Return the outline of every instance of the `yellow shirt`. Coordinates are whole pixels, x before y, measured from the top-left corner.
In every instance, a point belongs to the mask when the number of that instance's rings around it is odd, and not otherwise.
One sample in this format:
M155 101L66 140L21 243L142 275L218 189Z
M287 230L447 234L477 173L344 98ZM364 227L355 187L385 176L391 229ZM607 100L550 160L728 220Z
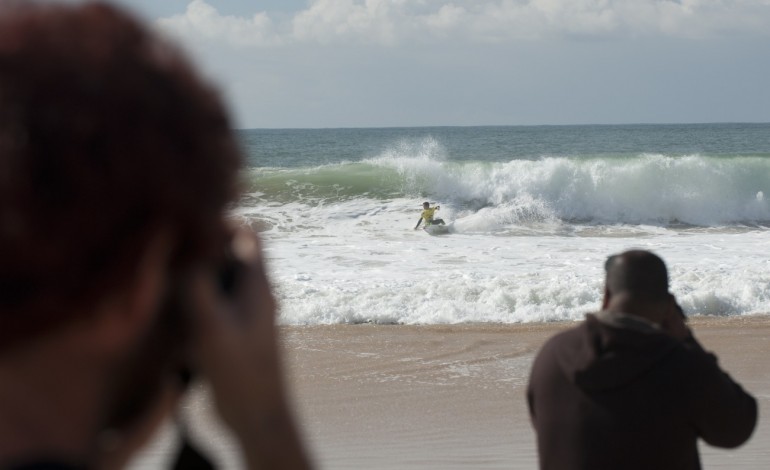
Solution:
M434 206L433 208L425 209L422 212L421 216L425 222L427 224L431 224L434 216L434 211L435 213L436 209Z

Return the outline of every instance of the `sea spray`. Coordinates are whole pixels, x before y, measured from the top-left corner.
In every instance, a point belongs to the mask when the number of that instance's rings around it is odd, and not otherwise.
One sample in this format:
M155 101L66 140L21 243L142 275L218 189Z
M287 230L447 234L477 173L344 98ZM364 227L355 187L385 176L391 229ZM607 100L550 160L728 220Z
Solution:
M575 321L601 304L605 256L631 248L649 249L664 257L671 271L671 290L688 314L745 315L770 312L770 205L770 125L695 125L691 126L580 126L564 128L451 128L367 130L254 131L251 146L259 145L259 138L287 138L285 146L267 153L252 147L252 167L243 173L245 193L232 214L262 236L269 270L281 308L280 322L287 324L383 323L428 324L503 322ZM414 229L424 200L442 205L439 215L449 223L450 234L436 237ZM285 163L278 155L290 156Z
M497 208L509 214L498 219L513 224L557 219L566 222L613 224L685 224L699 226L734 224L770 224L770 203L764 196L770 189L770 158L756 157L717 158L694 155L681 157L647 154L628 158L576 159L550 157L537 160L521 160L499 163L437 161L423 157L394 159L380 158L357 163L343 163L311 168L253 171L248 175L250 194L259 189L258 203L301 202L310 205L330 204L357 199L428 199L440 201L469 216L482 209Z

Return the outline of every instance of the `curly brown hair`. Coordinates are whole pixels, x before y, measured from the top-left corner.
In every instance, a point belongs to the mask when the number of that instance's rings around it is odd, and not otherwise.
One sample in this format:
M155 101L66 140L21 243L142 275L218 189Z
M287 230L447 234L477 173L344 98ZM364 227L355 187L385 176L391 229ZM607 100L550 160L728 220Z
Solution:
M171 231L177 243L173 264L178 267L215 256L224 236L223 211L235 198L237 173L241 160L226 112L217 94L198 77L181 53L120 9L101 3L82 5L21 4L0 8L0 348L62 324L90 310L106 293L116 291L135 275L136 264L151 237L162 229Z

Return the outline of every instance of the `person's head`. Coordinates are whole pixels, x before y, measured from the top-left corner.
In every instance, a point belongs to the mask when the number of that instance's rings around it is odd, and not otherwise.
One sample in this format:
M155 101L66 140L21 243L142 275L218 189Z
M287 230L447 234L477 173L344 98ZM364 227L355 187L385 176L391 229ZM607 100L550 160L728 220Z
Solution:
M424 202L423 204L423 208L426 209L428 209L430 207L430 203L428 202Z
M64 344L62 338L79 338L66 344L82 345L84 351L70 354L88 360L79 366L109 372L103 381L112 395L99 403L112 408L103 410L107 424L121 425L136 415L157 389L164 358L181 332L171 331L165 300L181 272L218 262L228 233L223 211L237 196L236 180L240 157L225 109L216 93L198 76L181 53L124 12L103 3L53 5L17 2L0 5L0 294L0 363L34 351L54 351L50 344ZM119 312L105 321L106 312Z
M0 350L54 329L90 311L108 295L121 290L136 275L138 263L149 242L163 232L171 241L170 269L178 269L215 254L223 236L222 210L235 196L235 176L240 161L226 114L216 94L201 80L178 51L118 9L98 2L81 6L20 4L0 9L0 260Z
M662 259L649 251L641 250L632 250L610 256L605 263L606 276L603 308L613 307L623 309L628 313L635 313L646 317L655 316L659 306L671 302L673 298L669 292L668 275L666 266ZM648 318L654 321L658 318Z

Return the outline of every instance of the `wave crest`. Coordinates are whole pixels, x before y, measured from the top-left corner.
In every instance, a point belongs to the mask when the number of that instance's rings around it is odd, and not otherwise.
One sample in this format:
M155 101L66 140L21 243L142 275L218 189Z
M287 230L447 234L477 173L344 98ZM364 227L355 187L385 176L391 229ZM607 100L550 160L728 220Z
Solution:
M371 200L396 199L428 199L438 201L450 208L456 217L487 217L499 224L520 224L561 221L573 223L713 226L739 224L756 225L770 222L770 160L762 157L714 157L695 155L676 157L657 154L644 154L633 157L580 158L548 157L536 160L515 160L503 163L446 161L438 144L427 142L421 147L408 146L363 162L326 165L314 168L253 170L247 177L254 191L259 190L257 201L300 202L308 204L331 204L363 198Z
M482 209L493 208L508 215L514 224L535 219L541 221L555 220L613 224L684 224L702 226L729 224L756 224L770 222L770 205L764 195L770 191L770 159L758 157L740 157L724 158L698 156L673 157L656 154L645 154L630 158L598 158L586 159L550 157L532 161L516 160L505 163L442 163L432 170L433 178L423 178L426 184L421 190L439 200L452 201L457 207L474 213ZM399 168L406 178L414 178L408 174L425 172L425 164L420 164L408 169Z

